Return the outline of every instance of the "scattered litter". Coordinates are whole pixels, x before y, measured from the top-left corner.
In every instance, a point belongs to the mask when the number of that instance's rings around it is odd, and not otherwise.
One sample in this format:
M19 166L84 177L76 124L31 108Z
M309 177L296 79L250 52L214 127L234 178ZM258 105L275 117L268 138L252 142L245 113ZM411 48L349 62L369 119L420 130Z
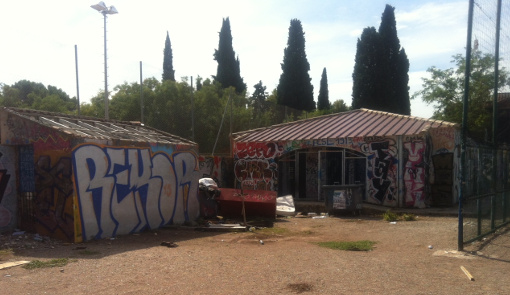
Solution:
M317 214L313 212L309 212L307 215L308 217L312 217L317 215Z
M19 236L25 234L25 231L15 231L17 232L13 232L12 235L15 236Z
M320 216L313 216L312 219L323 219L327 217L328 216L322 215Z
M430 245L429 244L428 249L433 249L433 247L434 246Z
M113 237L111 237L110 240L115 240L115 238Z
M5 277L11 277L11 275L10 274L6 274Z
M161 246L165 246L171 248L177 247L178 245L173 242L163 242L162 241Z
M460 266L461 269L466 275L470 280L470 281L474 281L474 278L464 266Z
M35 234L33 238L34 240L39 241L43 241L43 239L39 234Z
M392 221L392 222L389 223L391 224L397 224L397 222L396 221Z
M261 245L265 245L264 244L263 240L261 240L259 241Z

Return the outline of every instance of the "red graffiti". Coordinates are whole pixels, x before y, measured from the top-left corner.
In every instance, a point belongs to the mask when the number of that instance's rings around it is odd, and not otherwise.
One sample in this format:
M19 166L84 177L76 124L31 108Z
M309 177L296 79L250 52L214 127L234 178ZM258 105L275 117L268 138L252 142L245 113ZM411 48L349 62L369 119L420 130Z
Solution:
M271 142L267 143L248 143L240 142L235 144L235 153L238 159L245 159L249 158L254 159L254 158L263 159L267 159L274 158L282 154L283 150L283 147Z

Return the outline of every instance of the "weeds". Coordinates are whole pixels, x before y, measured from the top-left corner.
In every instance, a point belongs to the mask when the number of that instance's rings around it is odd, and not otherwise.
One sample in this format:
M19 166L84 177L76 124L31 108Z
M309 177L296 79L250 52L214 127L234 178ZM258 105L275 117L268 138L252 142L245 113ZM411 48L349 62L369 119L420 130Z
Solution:
M369 251L373 250L373 247L376 242L372 241L364 240L360 240L362 241L342 242L335 241L325 242L321 242L317 243L319 246L328 248L336 250L359 251Z
M400 215L388 209L384 214L383 212L383 220L390 222L397 221L414 221L416 220L416 216L413 214L408 213L404 213Z

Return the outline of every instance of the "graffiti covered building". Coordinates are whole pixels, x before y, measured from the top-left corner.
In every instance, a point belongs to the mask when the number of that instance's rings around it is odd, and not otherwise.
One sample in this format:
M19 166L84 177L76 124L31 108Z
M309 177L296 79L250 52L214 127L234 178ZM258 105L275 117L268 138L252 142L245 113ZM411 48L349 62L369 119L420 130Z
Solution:
M170 224L182 224L199 216L198 191L199 167L197 146L194 142L144 126L138 122L127 122L84 117L22 109L2 108L0 112L0 231L18 228L32 230L42 235L77 242L137 232Z
M401 115L365 109L323 116L246 131L233 133L233 142L234 171L236 182L244 188L278 191L279 195L292 195L298 200L312 200L323 201L325 197L324 186L331 185L345 186L354 185L362 186L364 202L393 207L409 207L448 206L456 202L457 194L457 146L459 138L459 125L448 122Z

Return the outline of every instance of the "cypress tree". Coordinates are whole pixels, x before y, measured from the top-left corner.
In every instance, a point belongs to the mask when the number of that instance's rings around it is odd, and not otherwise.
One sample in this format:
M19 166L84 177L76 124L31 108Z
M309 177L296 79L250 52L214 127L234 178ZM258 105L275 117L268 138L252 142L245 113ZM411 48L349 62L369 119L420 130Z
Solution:
M381 37L381 49L382 53L381 66L385 74L383 77L386 81L382 85L382 100L386 102L386 109L383 110L406 115L410 115L410 104L408 88L408 76L409 62L405 53L404 49L401 50L400 42L397 33L395 16L394 11L395 8L387 4L382 15L381 22L379 29L379 33Z
M357 47L353 77L352 108L355 109L363 108L380 109L378 97L380 95L379 90L379 83L383 83L382 78L383 73L378 66L380 42L380 37L373 26L364 29L361 36L357 42Z
M217 50L215 50L214 59L218 62L217 73L214 79L221 84L224 89L232 86L235 87L237 93L243 93L246 89L246 85L240 75L240 66L239 57L235 58L235 53L233 49L231 30L229 19L227 16L223 21L221 30L219 34L219 45Z
M320 83L320 87L318 99L318 103L317 108L320 110L326 110L330 109L331 105L329 99L329 94L327 76L326 68L324 68L322 74Z
M278 104L285 105L298 110L303 110L310 111L316 108L313 98L313 87L309 74L310 66L306 57L305 48L305 41L303 29L300 21L296 19L292 19L290 23L288 41L287 46L284 50L284 59L281 65L282 71L277 89L277 100Z
M406 115L410 115L410 102L408 82L409 61L404 49L400 47L400 43L397 34L394 7L387 5L382 15L380 27L377 33L373 27L364 29L361 38L358 39L353 78L352 106L354 109L359 108L366 108L402 114Z
M162 80L168 80L175 81L173 65L173 57L170 40L168 30L165 42L164 53L163 69Z

